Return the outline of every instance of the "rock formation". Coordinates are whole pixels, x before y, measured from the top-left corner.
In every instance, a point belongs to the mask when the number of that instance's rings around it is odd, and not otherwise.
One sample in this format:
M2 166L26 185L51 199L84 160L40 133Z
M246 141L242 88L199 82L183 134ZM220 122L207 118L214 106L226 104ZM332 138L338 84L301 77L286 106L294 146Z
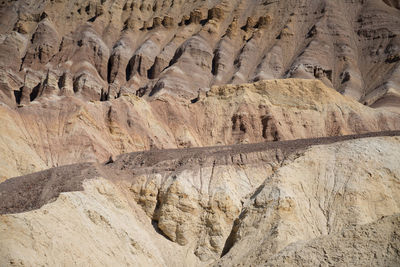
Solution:
M400 2L396 0L188 0L18 0L2 0L0 4L0 266L297 266L400 266Z
M198 89L226 83L237 84L267 79L294 78L319 79L328 86L369 106L390 108L398 111L400 48L400 11L397 1L370 0L366 1L291 0L277 1L214 0L210 1L177 1L140 0L96 1L92 0L56 1L8 1L1 2L0 54L1 100L11 106L19 105L19 98L25 75L29 73L32 80L25 90L31 90L39 84L46 88L45 79L49 69L54 73L54 79L59 81L65 72L70 73L75 94L83 99L92 100L102 100L102 90L107 91L110 86L115 87L114 97L121 91L136 93L149 98L158 94L178 95L187 98L195 96ZM54 95L65 95L56 87L47 93ZM44 94L40 92L34 99L38 100Z
M84 164L62 167L8 180L0 184L0 215L1 265L41 265L51 264L94 265L131 264L169 266L185 265L200 266L211 264L220 266L265 264L272 266L318 263L363 265L369 263L376 265L399 265L399 186L400 132L390 132L383 135L398 135L394 137L374 137L351 140L362 136L314 139L224 147L138 152L121 156L106 165Z
M400 129L400 115L387 110L375 109L362 105L315 80L286 79L282 80L262 81L252 84L213 86L209 91L192 100L185 100L166 95L159 96L150 101L128 94L122 94L119 98L108 101L94 101L86 102L74 96L57 99L50 97L17 109L13 109L7 106L0 106L0 123L3 127L0 142L0 160L6 164L0 165L2 179L25 174L56 166L89 161L106 161L110 156L139 150L236 144L352 134Z

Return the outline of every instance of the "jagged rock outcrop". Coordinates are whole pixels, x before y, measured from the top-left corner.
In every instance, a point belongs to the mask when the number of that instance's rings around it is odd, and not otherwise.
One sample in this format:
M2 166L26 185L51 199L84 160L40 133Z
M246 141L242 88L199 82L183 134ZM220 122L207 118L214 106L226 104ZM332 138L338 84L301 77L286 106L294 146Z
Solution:
M375 0L361 1L295 0L275 1L220 0L206 1L161 1L157 0L125 1L103 1L85 0L63 1L25 1L5 1L1 2L0 53L0 100L10 106L18 106L19 92L27 73L39 81L43 81L49 69L60 78L65 72L69 72L74 81L74 91L78 97L88 100L103 100L101 90L106 91L111 84L116 87L117 92L123 90L148 98L161 94L179 95L185 98L196 97L198 89L229 83L237 84L268 79L289 78L319 79L328 86L369 106L399 110L399 94L400 12L397 1Z
M12 179L0 184L0 222L4 227L0 228L0 257L2 265L75 264L152 264L159 266L183 265L202 266L210 264L221 266L259 264L274 266L308 263L347 264L361 266L365 263L396 265L400 261L398 233L399 229L399 163L400 137L376 137L350 140L361 136L339 138L317 139L223 147L139 152L121 156L105 165L89 164L72 165Z

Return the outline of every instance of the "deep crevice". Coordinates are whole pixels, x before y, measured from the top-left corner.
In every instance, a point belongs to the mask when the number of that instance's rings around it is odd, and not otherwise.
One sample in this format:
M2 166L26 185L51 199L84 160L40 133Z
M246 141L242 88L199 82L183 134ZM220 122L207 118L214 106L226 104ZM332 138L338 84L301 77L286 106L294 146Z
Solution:
M219 51L214 51L214 56L212 62L212 69L211 71L214 76L216 76L218 73L218 64L220 60L220 56L218 52Z
M135 55L133 55L131 59L129 61L126 67L125 73L126 77L126 81L129 81L133 72L133 67L135 59Z
M147 78L150 79L154 79L156 78L156 74L155 70L156 66L156 61L155 61L150 69L147 70Z
M107 81L110 85L111 81L111 77L112 61L112 56L108 59L107 68Z
M105 101L109 100L109 93L104 91L103 87L101 90L100 97L100 101Z
M15 100L18 105L20 104L22 95L22 91L23 87L22 87L18 90L14 90L13 93L14 91Z
M232 226L232 228L228 237L225 242L223 249L220 256L221 258L227 254L231 249L234 245L236 240L236 235L238 230L239 224L239 220L237 217L234 222Z
M192 104L193 104L199 101L199 97L197 97L195 98L190 100Z
M40 86L41 88L41 83L39 83L39 84L35 86L32 90L30 94L30 101L34 101L37 97L39 92Z
M61 90L66 84L66 73L64 73L58 80L58 88Z
M150 96L152 96L158 92L163 88L165 87L165 86L164 82L160 81L162 82L159 82L154 86L149 95Z
M173 57L168 66L169 67L170 67L175 64L182 55L183 54L183 50L182 48L178 48L175 53Z

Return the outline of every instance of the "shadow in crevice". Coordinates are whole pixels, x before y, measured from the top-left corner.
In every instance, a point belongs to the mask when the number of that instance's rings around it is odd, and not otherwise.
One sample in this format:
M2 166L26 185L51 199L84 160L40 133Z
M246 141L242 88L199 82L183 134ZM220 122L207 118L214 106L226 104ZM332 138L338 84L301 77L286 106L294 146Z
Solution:
M227 254L234 245L236 240L236 236L239 226L239 219L235 219L230 233L228 237L225 242L224 247L221 254L221 258Z
M172 242L173 242L158 226L158 221L156 220L152 220L152 225L155 231L159 234L166 238L168 240Z
M30 94L30 101L34 101L37 97L39 93L39 90L41 86L41 83L39 83L39 84L35 86L32 90Z
M24 87L21 87L20 90L14 90L14 95L16 103L16 104L20 104L22 95L22 88Z

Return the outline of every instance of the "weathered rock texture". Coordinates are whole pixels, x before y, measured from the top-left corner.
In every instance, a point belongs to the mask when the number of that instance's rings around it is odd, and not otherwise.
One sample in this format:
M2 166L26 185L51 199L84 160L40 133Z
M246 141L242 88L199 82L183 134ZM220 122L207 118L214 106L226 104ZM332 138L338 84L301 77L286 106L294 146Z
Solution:
M74 94L83 99L104 100L115 98L125 91L148 97L166 93L174 96L195 97L198 90L219 84L252 82L260 80L293 77L298 78L319 79L329 86L369 106L390 108L398 110L400 89L400 13L398 1L378 0L331 1L327 0L285 0L281 1L219 0L203 1L161 0L100 0L15 1L3 0L0 7L0 100L11 106L38 101L45 96Z
M258 266L307 265L400 266L400 63L400 5L398 0L207 0L38 0L2 0L0 4L0 265L41 266L129 266Z
M361 266L366 264L379 265L391 265L400 261L398 252L399 240L394 233L399 230L398 218L388 225L388 229L376 229L377 234L370 233L369 243L376 237L381 249L365 244L363 238L368 237L368 233L359 233L361 242L354 240L355 248L350 248L351 238L356 240L357 234L345 228L377 222L381 217L399 213L399 178L400 172L397 148L399 138L388 140L375 140L370 143L366 140L345 143L324 147L315 147L280 169L266 180L244 209L234 227L229 240L232 247L226 257L221 259L222 265L245 265L270 264L269 259L274 255L271 265L276 265L280 262L289 265L308 261L328 264L339 263L353 264ZM322 245L313 252L307 251L308 244L304 244L305 241ZM323 258L317 252L324 253L324 243L329 245ZM290 244L297 247L295 253L292 247L286 247ZM347 258L335 258L335 253ZM293 254L301 255L302 259L297 259ZM381 255L383 251L387 252L386 256ZM338 250L333 249L337 246Z
M288 79L284 80L261 81L251 84L215 86L206 93L200 93L198 97L192 101L180 99L169 95L159 96L150 101L130 94L123 95L119 98L107 102L97 101L86 102L75 96L61 98L51 97L16 110L6 106L0 106L0 125L2 126L0 138L0 179L26 174L51 167L89 161L105 161L111 156L138 150L219 145L228 145L240 143L248 143L351 134L400 129L400 116L396 113L364 106L315 80Z
M0 265L130 265L180 266L184 265L201 266L210 264L223 266L264 264L270 266L301 264L315 264L363 266L367 264L392 266L400 264L399 241L400 186L400 137L379 137L340 141L357 137L341 139L319 139L279 142L239 146L141 152L124 155L105 165L92 164L68 166L8 180L0 185L0 241ZM31 188L31 193L23 186Z

